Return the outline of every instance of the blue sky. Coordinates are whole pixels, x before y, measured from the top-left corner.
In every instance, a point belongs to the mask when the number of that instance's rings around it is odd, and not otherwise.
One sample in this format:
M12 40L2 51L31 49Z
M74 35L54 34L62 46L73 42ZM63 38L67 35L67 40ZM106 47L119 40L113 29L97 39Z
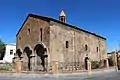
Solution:
M113 50L118 49L120 41L120 31L119 33L120 27L120 1L118 0L0 0L0 38L6 43L12 43L16 41L16 34L26 17L29 13L33 13L45 16L52 17L56 19L58 19L59 14L61 10L64 10L67 16L67 23L69 23L77 26L81 28L95 33L107 38L107 51L109 52Z

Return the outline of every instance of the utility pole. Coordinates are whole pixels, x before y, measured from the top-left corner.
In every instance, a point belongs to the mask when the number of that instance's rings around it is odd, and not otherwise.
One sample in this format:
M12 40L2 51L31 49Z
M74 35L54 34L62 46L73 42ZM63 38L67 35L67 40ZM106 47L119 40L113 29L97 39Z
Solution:
M119 42L119 47L117 51L117 67L119 71L120 67L118 63L119 63L118 57L119 58L118 56L120 55L118 53L120 49L120 44Z

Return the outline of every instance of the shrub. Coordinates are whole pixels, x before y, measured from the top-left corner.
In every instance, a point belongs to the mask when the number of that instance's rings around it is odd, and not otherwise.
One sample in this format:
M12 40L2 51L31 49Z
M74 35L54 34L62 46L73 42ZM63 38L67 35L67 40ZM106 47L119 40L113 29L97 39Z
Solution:
M91 61L91 68L94 69L100 68L100 62L98 61Z

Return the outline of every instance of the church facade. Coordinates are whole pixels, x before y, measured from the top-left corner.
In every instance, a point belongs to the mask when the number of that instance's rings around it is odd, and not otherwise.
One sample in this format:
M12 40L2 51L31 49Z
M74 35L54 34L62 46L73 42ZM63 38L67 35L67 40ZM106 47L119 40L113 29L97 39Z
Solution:
M106 46L106 38L103 37L96 34L82 29L72 25L66 23L66 16L64 12L62 11L58 20L51 18L37 15L33 14L29 14L24 22L22 26L18 32L16 36L16 46L17 50L16 52L16 56L23 61L23 66L22 64L23 70L48 70L48 68L52 63L54 61L58 61L56 62L66 64L66 66L74 65L74 63L79 63L78 68L81 66L83 67L79 69L84 69L85 63L85 59L89 59L92 61L98 61L105 60L107 59Z

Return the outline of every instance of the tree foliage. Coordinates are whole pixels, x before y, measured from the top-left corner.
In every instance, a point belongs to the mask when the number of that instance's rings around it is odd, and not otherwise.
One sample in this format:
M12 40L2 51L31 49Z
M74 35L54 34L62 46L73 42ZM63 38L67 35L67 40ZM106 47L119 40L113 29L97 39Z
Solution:
M92 69L96 69L100 68L100 62L98 61L91 61L91 65Z
M2 60L4 56L5 52L5 46L4 42L0 39L0 60Z

